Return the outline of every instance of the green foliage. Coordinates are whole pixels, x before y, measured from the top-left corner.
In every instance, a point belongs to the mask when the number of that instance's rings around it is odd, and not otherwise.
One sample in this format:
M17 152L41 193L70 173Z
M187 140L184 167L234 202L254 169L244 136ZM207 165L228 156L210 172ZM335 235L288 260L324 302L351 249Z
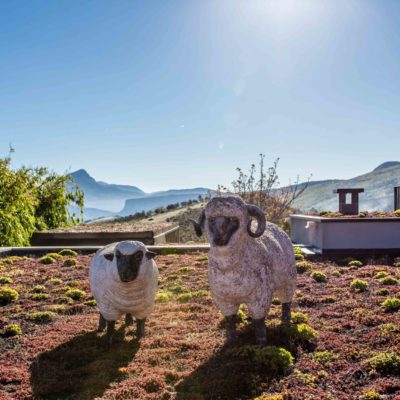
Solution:
M314 356L313 356L316 361L325 366L329 365L330 364L335 360L339 358L339 355L327 350L326 351L322 351L314 353Z
M379 288L376 292L377 295L381 296L385 296L389 294L389 290L385 288Z
M275 305L280 305L281 303L280 299L278 298L273 298L272 300L272 304Z
M71 280L73 281L69 281L67 284L68 287L76 287L80 285L82 283L78 280Z
M28 245L32 234L36 230L51 229L81 221L73 215L69 215L67 207L72 204L76 204L83 213L83 194L77 186L72 186L72 178L66 175L59 175L44 168L32 168L22 167L16 170L12 170L10 165L11 161L10 157L0 159L0 246L21 246Z
M396 311L400 309L400 299L396 298L389 298L380 304L384 307L385 311L390 312Z
M45 255L53 258L56 260L58 260L62 258L62 257L59 253L51 252L52 253L48 253Z
M349 261L347 265L351 267L360 267L364 264L361 261L357 260L353 260Z
M47 255L42 257L37 261L40 263L48 265L51 264L55 263L57 261L52 257Z
M299 253L295 253L295 259L298 260L303 260L305 259L304 255Z
M32 290L33 293L44 293L46 290L45 286L41 285L36 285Z
M247 358L251 357L254 363L260 366L272 376L283 375L289 373L293 364L294 358L290 352L283 348L272 346L264 346L248 345L237 349L233 349L232 351L239 356Z
M291 323L295 324L306 323L308 320L308 316L305 314L301 312L292 312L291 315Z
M193 293L184 293L177 296L177 301L180 303L185 303L189 301L189 300L193 298Z
M179 276L176 274L170 274L172 275L168 275L166 278L167 280L172 281L179 280Z
M400 209L398 209L394 211L394 214L399 217L400 217Z
M45 293L35 293L31 296L32 300L39 301L45 300L49 298L49 295Z
M400 267L400 261L395 261L393 264L394 267Z
M317 282L327 282L327 276L321 271L313 271L310 276Z
M354 291L361 292L367 291L369 286L368 282L365 281L360 279L354 279L350 284L350 288L354 290Z
M306 261L299 261L301 262L297 262L296 265L297 273L300 274L304 273L305 272L310 270L312 266L311 263L310 263Z
M85 305L91 307L95 307L97 303L96 304L96 300L92 299L90 300L88 300L84 302Z
M169 296L168 292L163 291L159 291L156 295L155 301L159 303L166 303L170 300L170 296Z
M46 323L50 322L54 319L56 315L54 312L48 311L38 311L40 312L35 312L28 315L28 319L34 322L39 323Z
M387 276L380 279L379 278L379 282L385 285L396 285L400 282L397 279L391 276Z
M331 304L336 302L336 299L332 296L326 296L322 298L321 299L321 303L327 304Z
M388 276L388 273L384 271L380 271L374 276L376 279L380 279L385 277Z
M12 284L13 282L13 280L9 277L5 276L1 276L0 279L0 284Z
M58 253L62 256L77 256L78 254L77 252L71 249L63 249Z
M78 289L70 289L66 292L66 296L67 296L74 300L80 300L86 294L85 291Z
M62 283L62 280L58 278L53 278L49 279L46 283L50 285L58 285Z
M380 395L374 391L368 391L363 393L362 398L364 400L380 400Z
M371 358L366 361L367 365L383 375L396 375L400 374L400 356L395 352L389 352L385 353L381 353Z
M172 286L168 288L169 291L176 294L183 293L188 290L183 286L181 285L175 285L177 286Z
M71 267L76 265L77 264L77 260L74 258L69 258L65 260L63 264L64 267Z
M0 306L3 306L16 301L19 299L19 293L15 290L7 286L3 286L5 287L0 287Z
M48 306L49 311L59 313L64 313L66 310L67 309L66 306L55 304Z
M5 326L4 332L4 336L9 337L17 336L22 334L22 330L20 326L19 325L14 323L15 324L10 324Z
M294 342L299 344L299 345L303 347L307 347L311 344L316 342L317 337L317 332L312 328L308 325L304 323L302 323L297 325L293 325L289 328L289 332L290 336Z

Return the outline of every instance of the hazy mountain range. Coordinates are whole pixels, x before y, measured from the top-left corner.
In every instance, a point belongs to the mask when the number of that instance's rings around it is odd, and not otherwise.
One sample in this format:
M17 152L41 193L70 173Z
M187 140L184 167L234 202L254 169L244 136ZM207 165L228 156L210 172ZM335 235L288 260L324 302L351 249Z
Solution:
M136 212L147 211L162 206L166 206L173 203L197 199L199 195L203 196L208 193L208 188L174 189L150 193L146 193L136 186L126 185L111 184L100 181L96 181L86 170L80 169L70 174L73 178L75 182L85 194L85 203L84 216L85 220L114 215L125 216L133 214Z
M364 188L366 192L359 194L360 204L360 210L377 210L388 211L393 210L393 188L400 185L400 162L394 161L389 161L380 165L370 172L347 180L330 180L310 182L304 193L300 196L295 205L302 210L309 210L313 208L319 211L325 210L338 211L338 195L333 193L333 190L339 188Z

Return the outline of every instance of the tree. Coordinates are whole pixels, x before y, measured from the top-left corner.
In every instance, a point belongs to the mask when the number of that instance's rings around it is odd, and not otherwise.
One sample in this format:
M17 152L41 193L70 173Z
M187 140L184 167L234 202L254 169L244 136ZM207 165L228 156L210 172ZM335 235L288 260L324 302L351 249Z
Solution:
M50 229L76 223L82 221L84 198L83 194L70 176L66 175L59 175L44 168L32 168L22 167L14 171L10 168L11 158L9 156L0 160L0 246L19 246L28 245L33 232L37 230ZM68 205L76 204L80 210L80 216L68 213Z
M303 184L299 183L298 175L294 183L284 187L279 187L279 179L277 171L279 161L278 157L266 171L264 161L265 155L260 153L259 165L258 172L254 163L251 166L247 175L241 168L237 168L238 176L236 180L232 182L232 186L235 193L241 197L247 202L259 206L266 214L267 220L282 225L285 219L293 209L294 202L304 191L308 187L309 179ZM217 189L220 190L221 186Z

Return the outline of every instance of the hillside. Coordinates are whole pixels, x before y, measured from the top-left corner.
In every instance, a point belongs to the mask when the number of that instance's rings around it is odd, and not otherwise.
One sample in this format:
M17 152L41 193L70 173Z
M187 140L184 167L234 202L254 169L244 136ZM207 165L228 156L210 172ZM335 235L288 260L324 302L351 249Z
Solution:
M337 194L333 194L333 190L339 188L364 188L365 192L360 195L360 210L379 210L388 211L393 210L393 186L400 186L400 162L387 162L382 164L370 172L347 180L334 180L315 182L311 182L303 194L297 201L295 206L305 211L309 210L313 208L319 211L324 210L336 211L338 208L338 199Z

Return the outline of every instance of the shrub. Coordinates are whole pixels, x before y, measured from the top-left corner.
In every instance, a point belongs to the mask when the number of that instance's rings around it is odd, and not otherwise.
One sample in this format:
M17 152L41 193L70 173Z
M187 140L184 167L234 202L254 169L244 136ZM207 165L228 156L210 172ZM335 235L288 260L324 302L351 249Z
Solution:
M281 303L280 299L276 298L273 298L272 300L272 304L275 305L280 305Z
M400 267L400 261L397 261L393 263L393 266L396 267Z
M164 291L159 291L156 295L155 301L159 303L167 303L170 299L170 297L168 293Z
M308 319L307 315L301 312L292 312L291 315L291 323L296 324L305 323L309 320Z
M4 330L4 336L9 337L17 336L22 334L22 330L20 326L17 324L16 323L7 325L6 326Z
M47 257L51 257L55 259L56 260L60 259L63 257L58 253L53 252L51 253L47 253L46 255Z
M379 288L376 292L377 295L381 296L385 296L389 294L389 290L385 288Z
M189 300L193 298L193 294L191 293L184 293L177 296L177 301L180 303L185 303L189 301Z
M192 267L186 266L182 266L184 267L179 268L179 272L187 272L192 271L195 269Z
M75 287L79 286L81 282L77 280L73 280L69 282L66 285L69 287Z
M388 276L388 273L384 271L380 271L374 276L376 279L380 279L385 277Z
M66 296L67 296L74 300L80 300L86 294L83 290L77 289L70 289L66 292Z
M339 355L334 353L331 351L325 350L327 351L323 351L317 352L314 354L314 359L321 364L325 366L329 365L330 364L335 360L339 358Z
M254 363L259 365L272 376L288 374L293 364L294 358L290 352L283 348L272 346L263 346L247 345L235 350L239 356L246 357L246 358L251 357Z
M299 253L295 253L295 259L298 260L303 260L305 259L304 255Z
M396 311L400 309L400 299L396 298L389 298L380 304L384 307L385 311L390 312Z
M56 315L54 312L46 311L38 311L40 312L35 312L28 315L28 319L34 322L39 323L46 323L50 322L54 319Z
M398 209L394 211L394 214L398 217L400 217L400 209Z
M308 324L302 323L297 325L293 325L288 328L289 334L292 340L296 343L302 347L307 348L314 346L317 338L317 332L312 328Z
M296 265L297 273L300 274L301 274L311 269L312 264L306 261L299 261L301 262L297 262Z
M34 293L31 297L32 300L39 301L45 300L49 298L49 295L45 293Z
M0 279L0 284L12 284L13 282L13 280L9 277L5 276L1 276Z
M362 398L364 400L380 400L380 395L374 391L368 391L363 393Z
M66 311L66 307L62 305L60 305L54 304L56 305L51 305L48 307L49 311L59 313L64 313Z
M364 264L361 261L357 260L352 260L347 263L347 265L350 267L360 267Z
M88 300L84 302L85 305L91 307L95 307L97 303L96 304L96 300L92 299L93 300Z
M182 293L188 290L183 286L179 285L176 286L172 286L168 288L169 291L176 294Z
M311 273L311 277L317 282L327 282L327 276L321 271L314 271Z
M53 278L49 279L46 283L50 285L58 285L62 283L62 280L58 278Z
M334 297L330 296L326 296L321 299L321 303L328 304L335 303L336 301L336 299Z
M71 267L76 265L77 264L77 260L73 258L68 258L70 259L66 259L63 264L64 267Z
M169 281L172 281L179 280L179 276L176 274L172 274L170 275L169 275L165 278Z
M354 279L350 284L350 288L354 290L354 291L361 292L367 291L369 286L368 282L365 281L360 279Z
M15 290L10 288L10 287L5 286L0 288L0 306L3 306L16 301L19 299L19 293Z
M389 352L385 353L381 353L371 358L366 361L367 365L383 375L396 375L400 374L400 356L395 352Z
M41 257L38 261L39 261L39 263L47 265L55 263L56 261L53 257L49 256L45 256Z
M36 285L32 290L33 293L44 293L46 290L45 286L41 285Z
M77 256L78 254L77 252L71 249L63 249L58 253L62 256Z
M379 279L379 282L385 285L396 285L400 282L397 279L391 276L386 276L386 277Z

